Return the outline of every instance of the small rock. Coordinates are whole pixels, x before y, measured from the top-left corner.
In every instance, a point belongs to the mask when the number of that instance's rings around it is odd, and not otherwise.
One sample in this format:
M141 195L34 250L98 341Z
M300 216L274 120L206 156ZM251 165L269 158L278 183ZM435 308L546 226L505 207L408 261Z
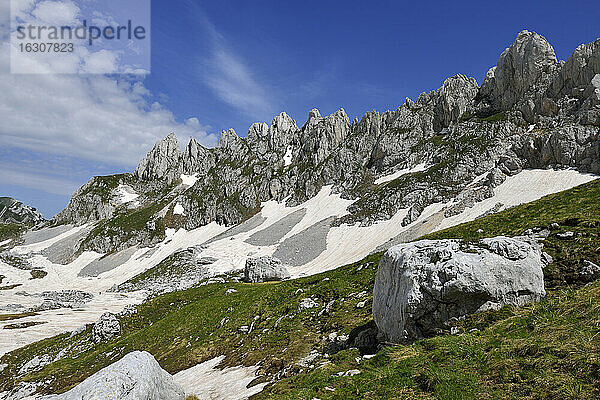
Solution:
M227 289L225 293L225 295L234 294L232 293L237 293L237 290L232 288L228 289Z
M356 304L356 308L364 308L366 304L366 301L361 301Z
M319 305L311 298L305 298L300 301L298 309L300 311L307 309L311 309L316 307Z
M94 325L92 329L92 339L95 343L99 343L103 341L109 340L116 336L120 335L121 331L120 323L115 314L107 312L102 314L100 318Z
M565 232L557 233L556 236L560 239L569 239L573 238L575 234L571 231L569 231Z
M244 273L244 282L255 283L273 281L279 281L284 279L288 279L290 275L287 269L279 259L271 257L260 257L256 258L247 258Z
M579 271L579 275L584 281L589 282L593 281L600 277L600 266L588 260L584 260L581 267Z

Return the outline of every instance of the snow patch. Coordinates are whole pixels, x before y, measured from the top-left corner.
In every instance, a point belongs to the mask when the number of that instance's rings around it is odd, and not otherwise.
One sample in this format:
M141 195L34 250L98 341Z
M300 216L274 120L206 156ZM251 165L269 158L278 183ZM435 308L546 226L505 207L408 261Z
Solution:
M288 145L287 150L283 158L284 162L284 166L288 166L292 163L292 159L293 155L292 156L293 147Z
M378 185L384 183L392 181L404 175L411 173L419 172L427 170L430 167L423 163L415 166L415 167L408 169L402 169L395 172L389 175L384 176L377 179L374 183Z
M179 372L173 375L174 380L183 387L187 396L194 395L201 399L224 399L239 400L246 399L262 391L267 382L257 384L247 389L248 384L256 378L256 373L258 366L248 367L241 366L219 369L218 366L225 358L225 356L219 356L190 368Z
M0 261L0 275L4 275L10 284L19 283L23 285L10 290L3 290L0 299L0 308L12 304L20 304L27 308L40 304L42 300L38 297L17 295L17 292L24 291L30 294L71 289L84 291L93 294L93 298L83 308L74 310L66 308L41 312L37 316L28 317L18 320L23 322L36 321L47 323L23 329L10 329L2 330L3 326L15 321L0 321L0 356L15 349L46 338L76 329L84 324L95 322L103 312L120 312L127 304L140 304L148 294L142 291L127 293L106 292L113 286L122 283L156 265L173 253L204 242L228 229L214 222L191 231L170 229L168 233L169 237L151 249L147 248L140 248L125 262L111 270L104 272L97 277L83 277L77 276L81 269L103 255L95 252L85 252L70 264L64 265L54 264L41 255L33 255L29 260L36 269L43 269L49 274L42 279L31 279L30 271L17 269ZM31 253L30 249L43 249L60 239L52 238L50 244L35 243L21 248L21 252ZM65 233L64 237L75 233L82 227L77 227ZM229 269L214 269L222 274Z
M119 205L129 203L137 199L139 196L134 190L134 189L127 185L120 184L115 190L115 194L117 198L117 202Z
M11 239L7 239L7 240L0 242L0 247L4 246L8 244L13 240Z
M194 185L198 179L197 175L189 175L181 174L180 178L181 178L183 186L184 185L190 187Z
M573 169L559 170L550 170L530 169L523 171L516 175L508 177L503 183L494 189L494 196L483 201L475 204L472 208L468 208L461 214L444 219L441 223L435 230L441 230L455 225L473 220L482 215L494 207L497 203L502 203L502 209L503 209L534 201L544 196L566 190L599 178L597 175L582 173Z
M75 227L61 234L54 237L41 242L33 243L26 245L15 247L12 251L18 254L23 254L39 252L49 247L55 243L61 240L77 233L81 230L87 228L90 224L86 224L81 226Z
M185 215L185 211L183 206L179 203L177 203L174 208L173 210L173 214L181 215Z

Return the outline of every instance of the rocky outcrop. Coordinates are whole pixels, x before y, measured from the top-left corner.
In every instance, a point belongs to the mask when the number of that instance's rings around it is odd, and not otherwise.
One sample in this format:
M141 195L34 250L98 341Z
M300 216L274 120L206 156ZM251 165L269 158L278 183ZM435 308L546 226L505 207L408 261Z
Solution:
M244 273L244 282L254 283L273 281L278 281L289 278L290 274L286 268L279 259L271 257L260 257L256 258L247 258Z
M37 225L45 222L44 216L34 208L26 205L16 200L9 197L0 197L0 223L12 223L32 225Z
M164 139L155 144L153 148L139 164L134 173L136 177L143 180L164 179L169 183L178 178L181 173L181 167L180 163L181 153L177 139L173 132Z
M184 389L174 381L173 377L161 367L151 354L147 352L133 351L118 361L100 370L72 389L62 394L42 397L46 400L81 400L104 399L137 400L183 400L185 396Z
M185 290L197 285L209 278L213 277L217 273L209 266L219 260L210 257L202 256L202 249L198 246L176 252L166 258L157 265L125 282L118 285L110 289L110 291L125 292L131 292L139 290L143 290L156 294Z
M537 98L538 94L544 91L550 85L559 66L554 50L544 37L536 33L525 31L520 32L513 44L502 53L497 65L488 71L480 90L479 96L492 113L507 110L519 103L523 103L525 107L529 107L525 117L541 111L539 107L541 99ZM529 101L539 108L531 109Z
M117 315L107 312L102 314L98 321L93 325L92 332L92 339L94 343L98 343L109 340L121 334L121 328L120 323L116 316Z
M545 296L541 252L539 247L525 238L496 237L482 240L478 245L469 245L457 240L425 240L394 246L383 255L376 275L373 302L373 315L383 341L403 343L430 336L449 330L451 321L463 318L474 313L497 308L507 304L518 306L537 301Z
M205 175L214 165L215 161L211 151L201 145L192 137L191 137L182 156L182 173L190 175L196 174Z
M473 101L479 90L476 80L462 75L456 75L445 80L438 92L435 101L434 110L435 114L433 124L434 130L438 132L445 128L449 127L451 123L458 121L460 117L464 115L472 107Z

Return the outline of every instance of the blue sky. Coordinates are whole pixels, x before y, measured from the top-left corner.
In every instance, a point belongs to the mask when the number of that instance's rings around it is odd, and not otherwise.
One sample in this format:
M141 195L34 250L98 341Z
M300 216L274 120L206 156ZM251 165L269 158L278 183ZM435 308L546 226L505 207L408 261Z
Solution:
M543 34L554 46L558 59L566 59L579 44L593 41L600 36L600 4L596 1L549 2L535 1L474 2L331 1L325 2L152 0L151 73L143 78L128 76L69 77L65 76L26 77L0 73L0 88L5 98L0 103L0 167L0 194L15 197L38 208L49 218L64 207L73 191L94 175L132 170L156 140L174 130L182 143L191 134L208 146L214 145L221 131L232 127L243 137L253 121L271 122L273 116L284 110L302 125L310 109L317 106L324 115L343 107L351 119L373 109L380 111L397 108L408 97L415 99L421 92L437 89L446 77L459 73L475 77L480 84L487 70L496 63L501 52L512 43L519 31L526 29Z

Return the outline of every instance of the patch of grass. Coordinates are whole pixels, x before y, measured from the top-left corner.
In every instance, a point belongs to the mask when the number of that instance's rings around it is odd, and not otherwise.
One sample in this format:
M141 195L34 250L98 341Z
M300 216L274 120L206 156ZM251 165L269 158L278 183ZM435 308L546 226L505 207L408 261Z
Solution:
M89 342L89 332L84 334L90 348L46 366L39 371L17 378L15 372L34 355L47 354L54 356L64 347L70 348L83 340L80 336L70 338L63 336L46 339L4 355L0 362L9 365L0 374L0 390L8 390L20 381L45 381L52 377L52 383L44 390L48 392L65 391L124 354L134 350L145 350L154 355L163 368L173 373L220 355L226 355L225 365L254 365L261 362L261 374L274 374L285 368L292 372L302 369L295 363L314 349L320 350L324 344L322 336L334 331L348 334L353 328L371 321L370 307L356 308L358 301L371 302L375 270L380 258L380 253L368 257L362 262L310 277L276 283L254 284L231 283L206 285L184 291L165 294L152 299L138 307L138 313L121 320L123 335L109 342L94 345ZM308 297L315 299L319 307L298 311L299 301ZM329 314L318 314L333 300ZM240 326L253 327L249 333L241 332ZM225 291L232 287L238 291L225 296Z
M24 232L28 229L28 226L23 224L11 223L8 224L4 223L0 223L0 241L4 241L10 239L15 240L21 237Z
M33 326L40 325L46 323L45 321L29 321L25 322L19 322L11 324L4 325L2 329L25 329Z
M82 191L81 195L94 194L100 196L103 202L106 202L110 200L112 196L112 191L117 188L121 184L128 184L132 183L134 179L132 174L128 173L121 174L118 174L102 176L96 176L92 178L92 182Z
M0 290L10 290L20 286L22 286L22 284L11 284L13 285L0 286Z
M503 111L487 117L483 118L481 118L481 121L486 122L493 123L506 120L507 118L507 112Z
M508 209L479 219L424 236L428 239L440 239L457 238L469 241L477 241L484 237L491 237L500 235L511 236L521 235L525 230L533 228L543 228L551 231L547 239L543 241L545 251L553 257L554 262L548 266L544 272L547 286L553 287L568 284L581 284L577 272L585 260L600 264L600 180L596 180L569 190L546 196L536 201ZM572 239L562 239L556 234L568 231L575 233Z
M9 314L0 314L0 321L5 321L23 318L38 315L37 313L31 312L23 312L25 313Z
M461 334L441 336L420 341L410 346L389 347L379 352L375 358L357 363L357 350L347 350L333 357L330 364L309 373L287 378L253 397L257 399L267 398L290 399L333 399L352 398L375 399L412 399L416 398L463 399L597 399L600 393L600 281L579 289L556 290L540 303L521 308L507 307L498 311L475 315L460 325ZM361 373L353 377L336 375L351 369L358 369ZM479 325L482 330L473 330L472 325Z

